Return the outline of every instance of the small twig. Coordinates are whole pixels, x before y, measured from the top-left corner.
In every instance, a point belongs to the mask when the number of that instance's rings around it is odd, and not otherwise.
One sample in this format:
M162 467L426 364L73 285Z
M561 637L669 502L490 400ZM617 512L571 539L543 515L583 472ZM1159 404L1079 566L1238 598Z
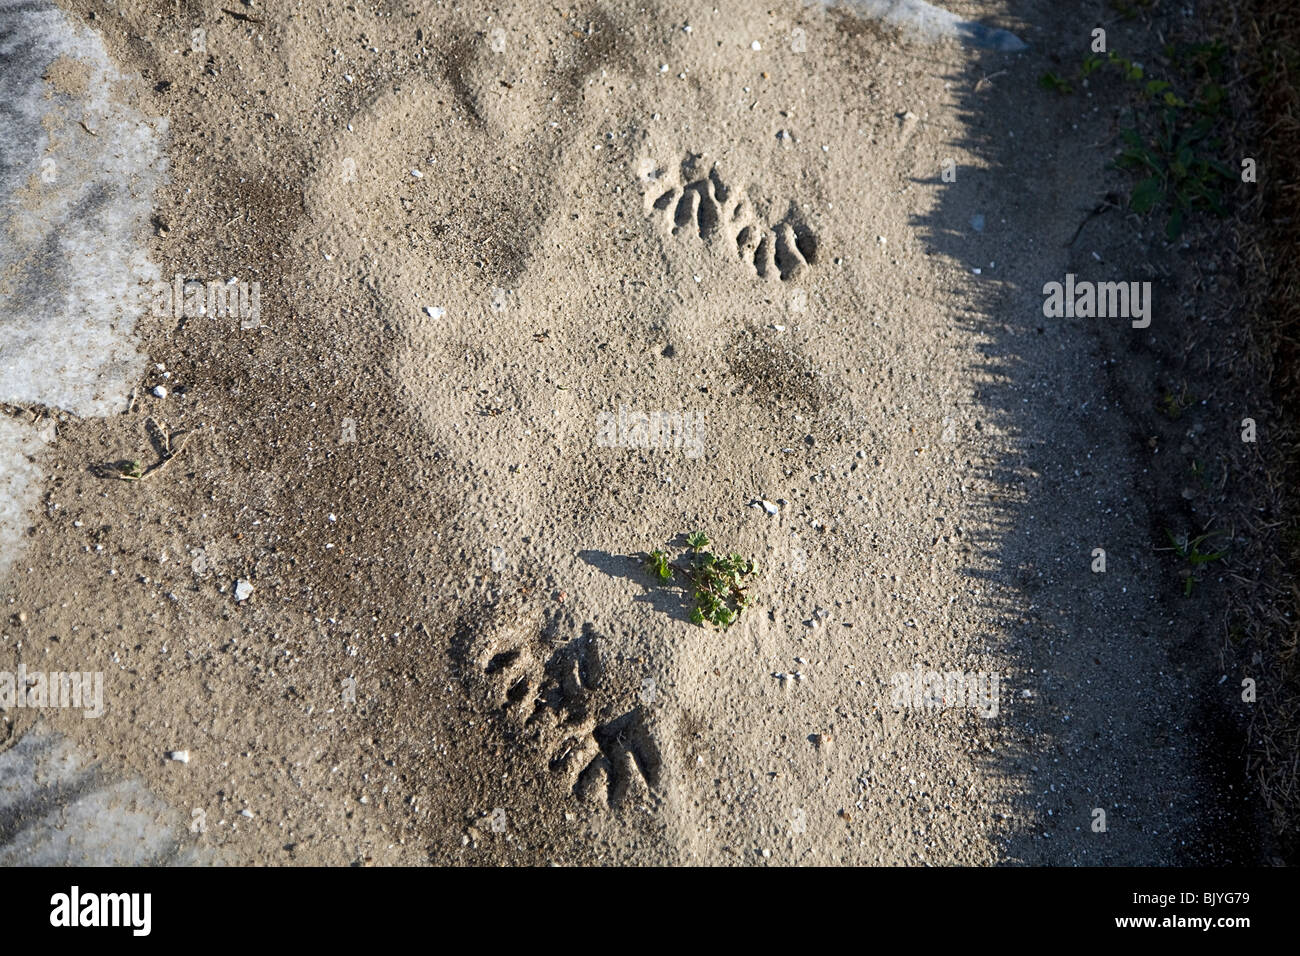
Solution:
M1095 206L1085 217L1076 229L1072 237L1064 246L1068 247L1072 246L1084 228L1091 219L1100 214L1109 208L1118 210L1123 208L1113 202L1107 197Z
M158 462L140 471L140 463L134 460L117 462L92 467L92 471L100 478L137 482L163 470L182 453L195 430L192 429L182 433L166 434L151 417L149 421L162 436L163 456ZM181 435L181 440L173 452L171 442L177 435Z
M262 25L263 21L255 17L225 8L220 8L222 12L238 20Z
M138 480L143 480L148 477L161 471L181 454L194 430L190 430L182 434L184 437L174 452L171 452L164 458L156 464L145 470ZM168 436L167 444L170 450L170 438L173 436Z

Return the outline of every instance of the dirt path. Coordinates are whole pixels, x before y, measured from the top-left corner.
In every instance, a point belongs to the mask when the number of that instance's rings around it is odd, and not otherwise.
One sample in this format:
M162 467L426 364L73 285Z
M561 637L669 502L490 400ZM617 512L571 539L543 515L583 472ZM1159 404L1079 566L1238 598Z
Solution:
M162 278L260 284L260 315L145 315L134 332L152 367L109 418L77 417L49 402L58 440L37 457L45 489L3 594L9 612L0 661L106 673L104 717L50 710L48 726L205 826L185 839L231 862L1164 863L1242 859L1243 810L1207 772L1193 729L1215 664L1186 651L1207 603L1175 601L1145 497L1146 443L1131 406L1180 290L1176 249L1143 259L1152 238L1124 215L1087 216L1113 187L1106 108L1075 119L1034 84L1064 45L1086 46L1088 29L1043 2L1019 4L1006 24L1031 44L1023 54L927 42L844 11L800 4L509 5L494 13L408 5L206 17L196 6L158 20L142 5L77 3L151 117L167 117L169 171L145 245ZM757 563L753 606L726 632L693 626L684 594L655 584L638 557L698 529ZM1156 279L1153 323L1043 317L1043 285L1069 273L1099 281ZM184 437L183 455L143 481L114 480L88 466L124 459L164 460ZM964 674L963 700L918 689L898 707L896 689L929 672ZM7 712L15 740L35 714Z

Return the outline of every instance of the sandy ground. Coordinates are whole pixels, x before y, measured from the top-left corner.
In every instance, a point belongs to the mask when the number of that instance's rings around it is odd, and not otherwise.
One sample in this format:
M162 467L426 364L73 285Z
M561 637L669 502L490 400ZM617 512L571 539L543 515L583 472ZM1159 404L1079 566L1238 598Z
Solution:
M131 339L147 361L105 414L31 396L0 396L52 435L29 454L40 496L10 554L0 666L105 672L104 716L46 710L43 726L160 799L181 842L229 863L495 863L914 864L1231 862L1254 852L1239 782L1210 773L1192 730L1219 670L1179 648L1211 611L1206 601L1177 602L1177 583L1150 548L1154 519L1139 493L1148 445L1124 399L1181 291L1176 247L1151 256L1153 226L1118 216L1084 220L1112 186L1113 118L1102 105L1068 122L1034 82L1083 21L1043 0L1002 8L959 1L956 14L1011 29L1031 46L1016 54L927 38L844 9L792 2L281 6L73 2L68 17L99 35L141 115L162 122L165 175L134 238L162 279L260 283L259 316L136 313ZM757 562L753 606L726 632L692 625L680 589L656 586L637 557L697 529ZM1066 275L1158 281L1155 322L1043 318L1041 286ZM894 705L896 673L997 674L996 707ZM682 440L653 443L634 426L636 415L680 416ZM141 481L118 480L107 462L159 462L177 456ZM47 77L52 97L77 102L75 63ZM37 716L9 709L0 736L19 741ZM1156 40L1116 25L1133 45ZM68 121L61 137L93 135Z

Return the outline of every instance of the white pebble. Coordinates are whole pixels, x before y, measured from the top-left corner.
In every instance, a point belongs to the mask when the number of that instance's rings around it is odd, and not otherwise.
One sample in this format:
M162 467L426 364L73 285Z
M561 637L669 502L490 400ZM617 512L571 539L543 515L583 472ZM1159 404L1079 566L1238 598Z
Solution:
M254 587L248 580L239 579L236 583L234 595L237 601L242 602L247 600L254 592Z
M187 764L190 758L188 750L184 750L180 751L172 751L166 753L166 758L170 760Z
M165 387L160 385L154 387L152 394L159 398L165 398L167 395L167 391Z

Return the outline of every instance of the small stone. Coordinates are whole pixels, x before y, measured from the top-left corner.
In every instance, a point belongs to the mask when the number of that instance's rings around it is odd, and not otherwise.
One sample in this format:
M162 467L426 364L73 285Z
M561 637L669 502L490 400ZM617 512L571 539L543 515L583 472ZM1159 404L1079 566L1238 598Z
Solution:
M779 507L774 503L765 499L760 501L762 508L770 515L776 515L779 511Z
M246 601L254 593L255 587L248 581L240 578L236 583L234 594L237 601L240 602Z
M446 314L445 308L425 306L424 311L431 319L442 319Z
M755 40L751 44L751 50L758 52L762 49L760 41Z
M167 396L167 391L165 387L160 385L154 387L152 393L155 397L164 398Z
M188 764L190 757L188 750L182 750L180 751L175 751L167 752L165 756L170 760L183 763Z
M412 168L410 171L411 176L418 179L423 179L423 174L418 168Z
M239 811L239 815L250 819L254 817L253 812L245 808Z

